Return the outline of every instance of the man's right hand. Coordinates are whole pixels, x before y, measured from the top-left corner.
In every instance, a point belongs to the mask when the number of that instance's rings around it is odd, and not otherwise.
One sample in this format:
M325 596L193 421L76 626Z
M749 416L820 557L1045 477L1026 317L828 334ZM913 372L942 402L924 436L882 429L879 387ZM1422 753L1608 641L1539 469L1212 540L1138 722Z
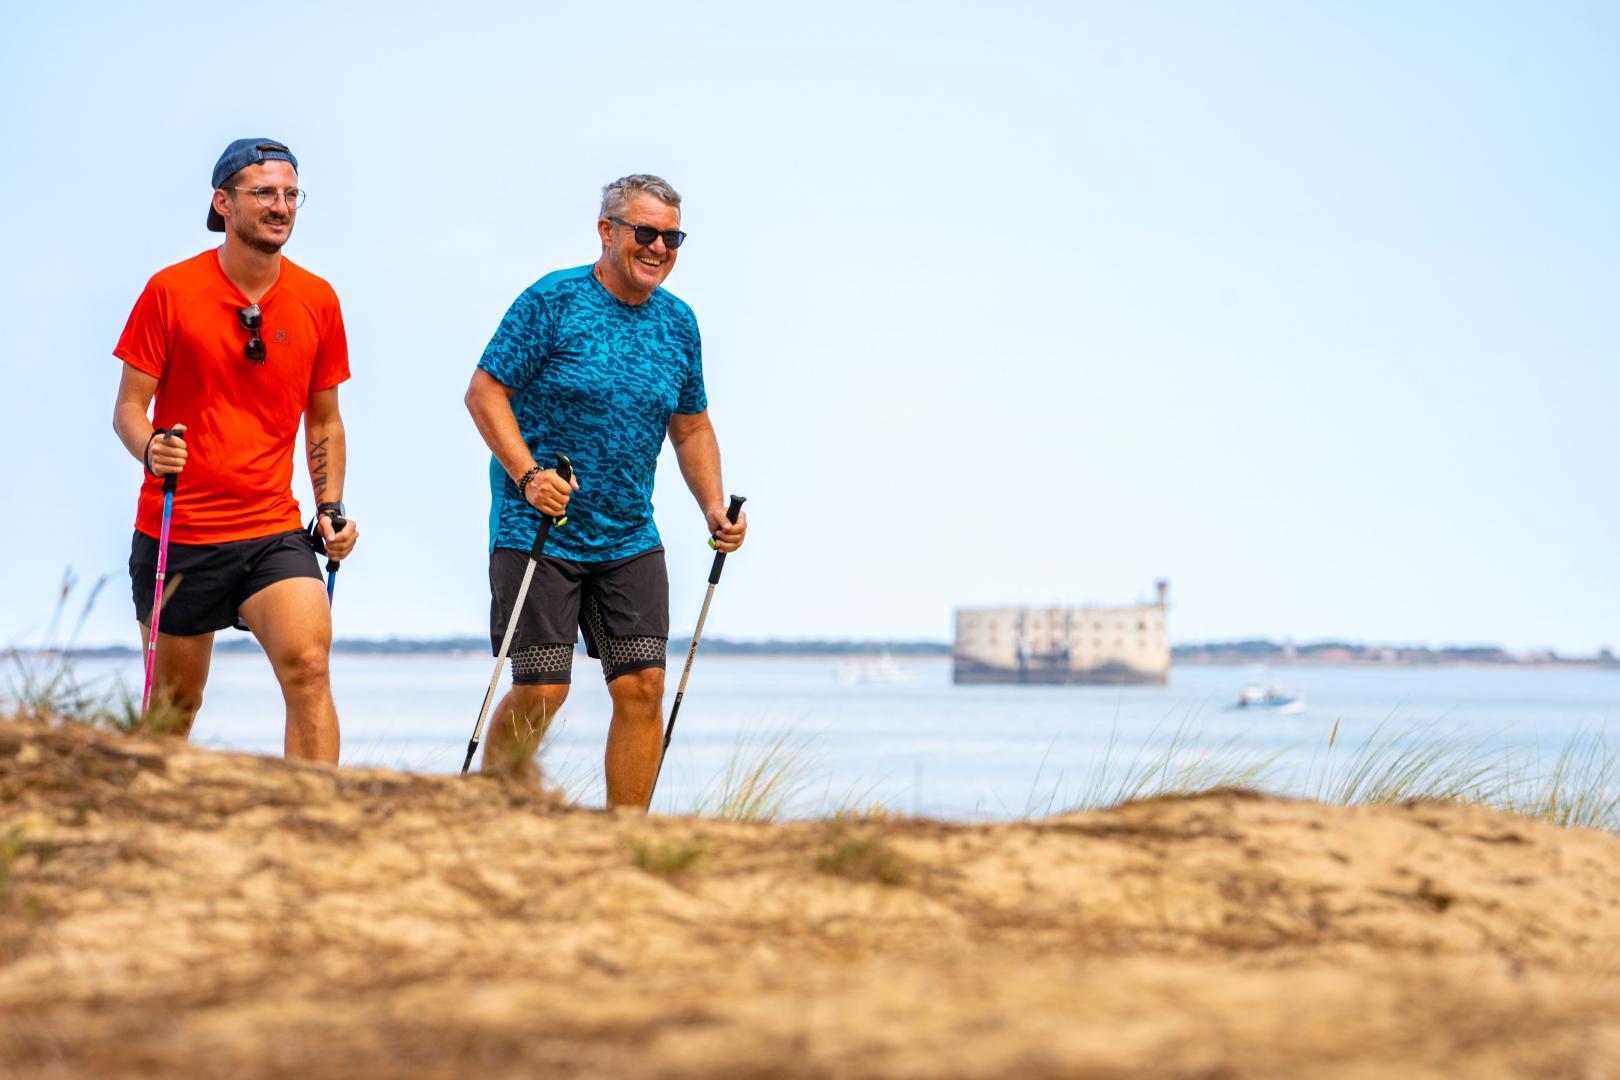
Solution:
M187 457L187 449L184 437L185 425L178 425L167 434L158 435L150 440L149 469L152 474L161 477L180 473L184 468Z
M529 481L525 493L526 498L530 505L544 515L555 518L564 517L571 492L579 489L580 485L577 474L565 481L559 477L555 469L540 471Z

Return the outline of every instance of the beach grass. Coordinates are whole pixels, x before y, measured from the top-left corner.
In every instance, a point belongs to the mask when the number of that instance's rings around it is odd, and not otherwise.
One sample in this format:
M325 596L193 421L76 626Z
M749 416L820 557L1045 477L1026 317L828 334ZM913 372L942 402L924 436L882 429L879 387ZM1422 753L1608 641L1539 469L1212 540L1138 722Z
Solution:
M880 825L860 824L844 819L828 821L822 849L812 863L817 872L859 882L873 882L884 885L904 884L910 876L910 868L887 841Z
M625 840L625 846L635 867L656 876L673 877L690 870L707 852L706 846L698 843L668 843L657 840L633 837Z
M720 775L699 795L692 810L693 815L737 822L768 822L778 820L795 810L814 782L814 763L808 738L795 736L790 730L755 740L740 738Z
M163 688L156 689L147 709L143 711L135 694L120 682L111 687L87 684L79 677L75 650L85 622L109 579L105 574L91 586L66 637L59 637L64 618L79 582L71 568L65 570L54 611L47 626L43 646L25 652L13 645L2 653L8 670L9 687L4 697L13 718L28 720L77 723L109 728L125 734L170 734L187 726L187 713L175 705L171 695Z

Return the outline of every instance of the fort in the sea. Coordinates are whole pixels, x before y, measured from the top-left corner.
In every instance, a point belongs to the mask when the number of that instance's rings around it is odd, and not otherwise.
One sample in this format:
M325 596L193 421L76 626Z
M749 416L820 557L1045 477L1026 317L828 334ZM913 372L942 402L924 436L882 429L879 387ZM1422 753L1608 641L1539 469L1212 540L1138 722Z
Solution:
M953 679L958 683L1097 684L1165 684L1171 660L1166 628L1167 580L1156 581L1156 601L1149 603L1116 607L1099 606L958 608L953 651Z

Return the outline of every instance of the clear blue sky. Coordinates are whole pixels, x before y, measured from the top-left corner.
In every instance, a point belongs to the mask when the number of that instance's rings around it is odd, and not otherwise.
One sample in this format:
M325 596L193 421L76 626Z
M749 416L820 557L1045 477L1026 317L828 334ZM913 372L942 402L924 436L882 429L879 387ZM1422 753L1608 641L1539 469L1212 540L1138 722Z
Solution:
M347 315L355 378L341 391L351 447L347 499L364 535L337 592L339 636L479 634L487 624L485 452L460 402L472 366L512 297L546 271L592 260L599 185L628 171L660 172L684 192L690 241L668 286L697 310L729 489L751 496L751 541L728 566L709 632L730 637L948 637L955 604L1132 600L1171 577L1177 641L1257 635L1591 649L1620 643L1615 407L1620 395L1620 8L1608 3L860 4L723 4L620 9L569 4L8 4L0 18L1 338L7 388L0 410L13 459L0 570L0 645L39 640L63 569L113 578L90 618L86 641L135 641L125 564L139 472L110 432L118 331L149 274L218 242L202 228L212 161L234 136L269 135L295 148L310 195L286 253L335 284ZM709 558L700 521L667 454L655 501L671 559L675 627L693 623Z

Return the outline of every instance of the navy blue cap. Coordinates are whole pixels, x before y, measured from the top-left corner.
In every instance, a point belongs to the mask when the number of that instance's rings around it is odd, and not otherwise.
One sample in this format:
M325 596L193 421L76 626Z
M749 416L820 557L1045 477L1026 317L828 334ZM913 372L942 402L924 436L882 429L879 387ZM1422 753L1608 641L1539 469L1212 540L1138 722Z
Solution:
M278 160L289 162L296 172L298 165L297 159L286 145L268 138L241 138L230 143L217 161L212 174L212 189L217 190L235 173L246 167L267 161ZM224 220L214 209L211 196L207 219L208 231L225 232Z

